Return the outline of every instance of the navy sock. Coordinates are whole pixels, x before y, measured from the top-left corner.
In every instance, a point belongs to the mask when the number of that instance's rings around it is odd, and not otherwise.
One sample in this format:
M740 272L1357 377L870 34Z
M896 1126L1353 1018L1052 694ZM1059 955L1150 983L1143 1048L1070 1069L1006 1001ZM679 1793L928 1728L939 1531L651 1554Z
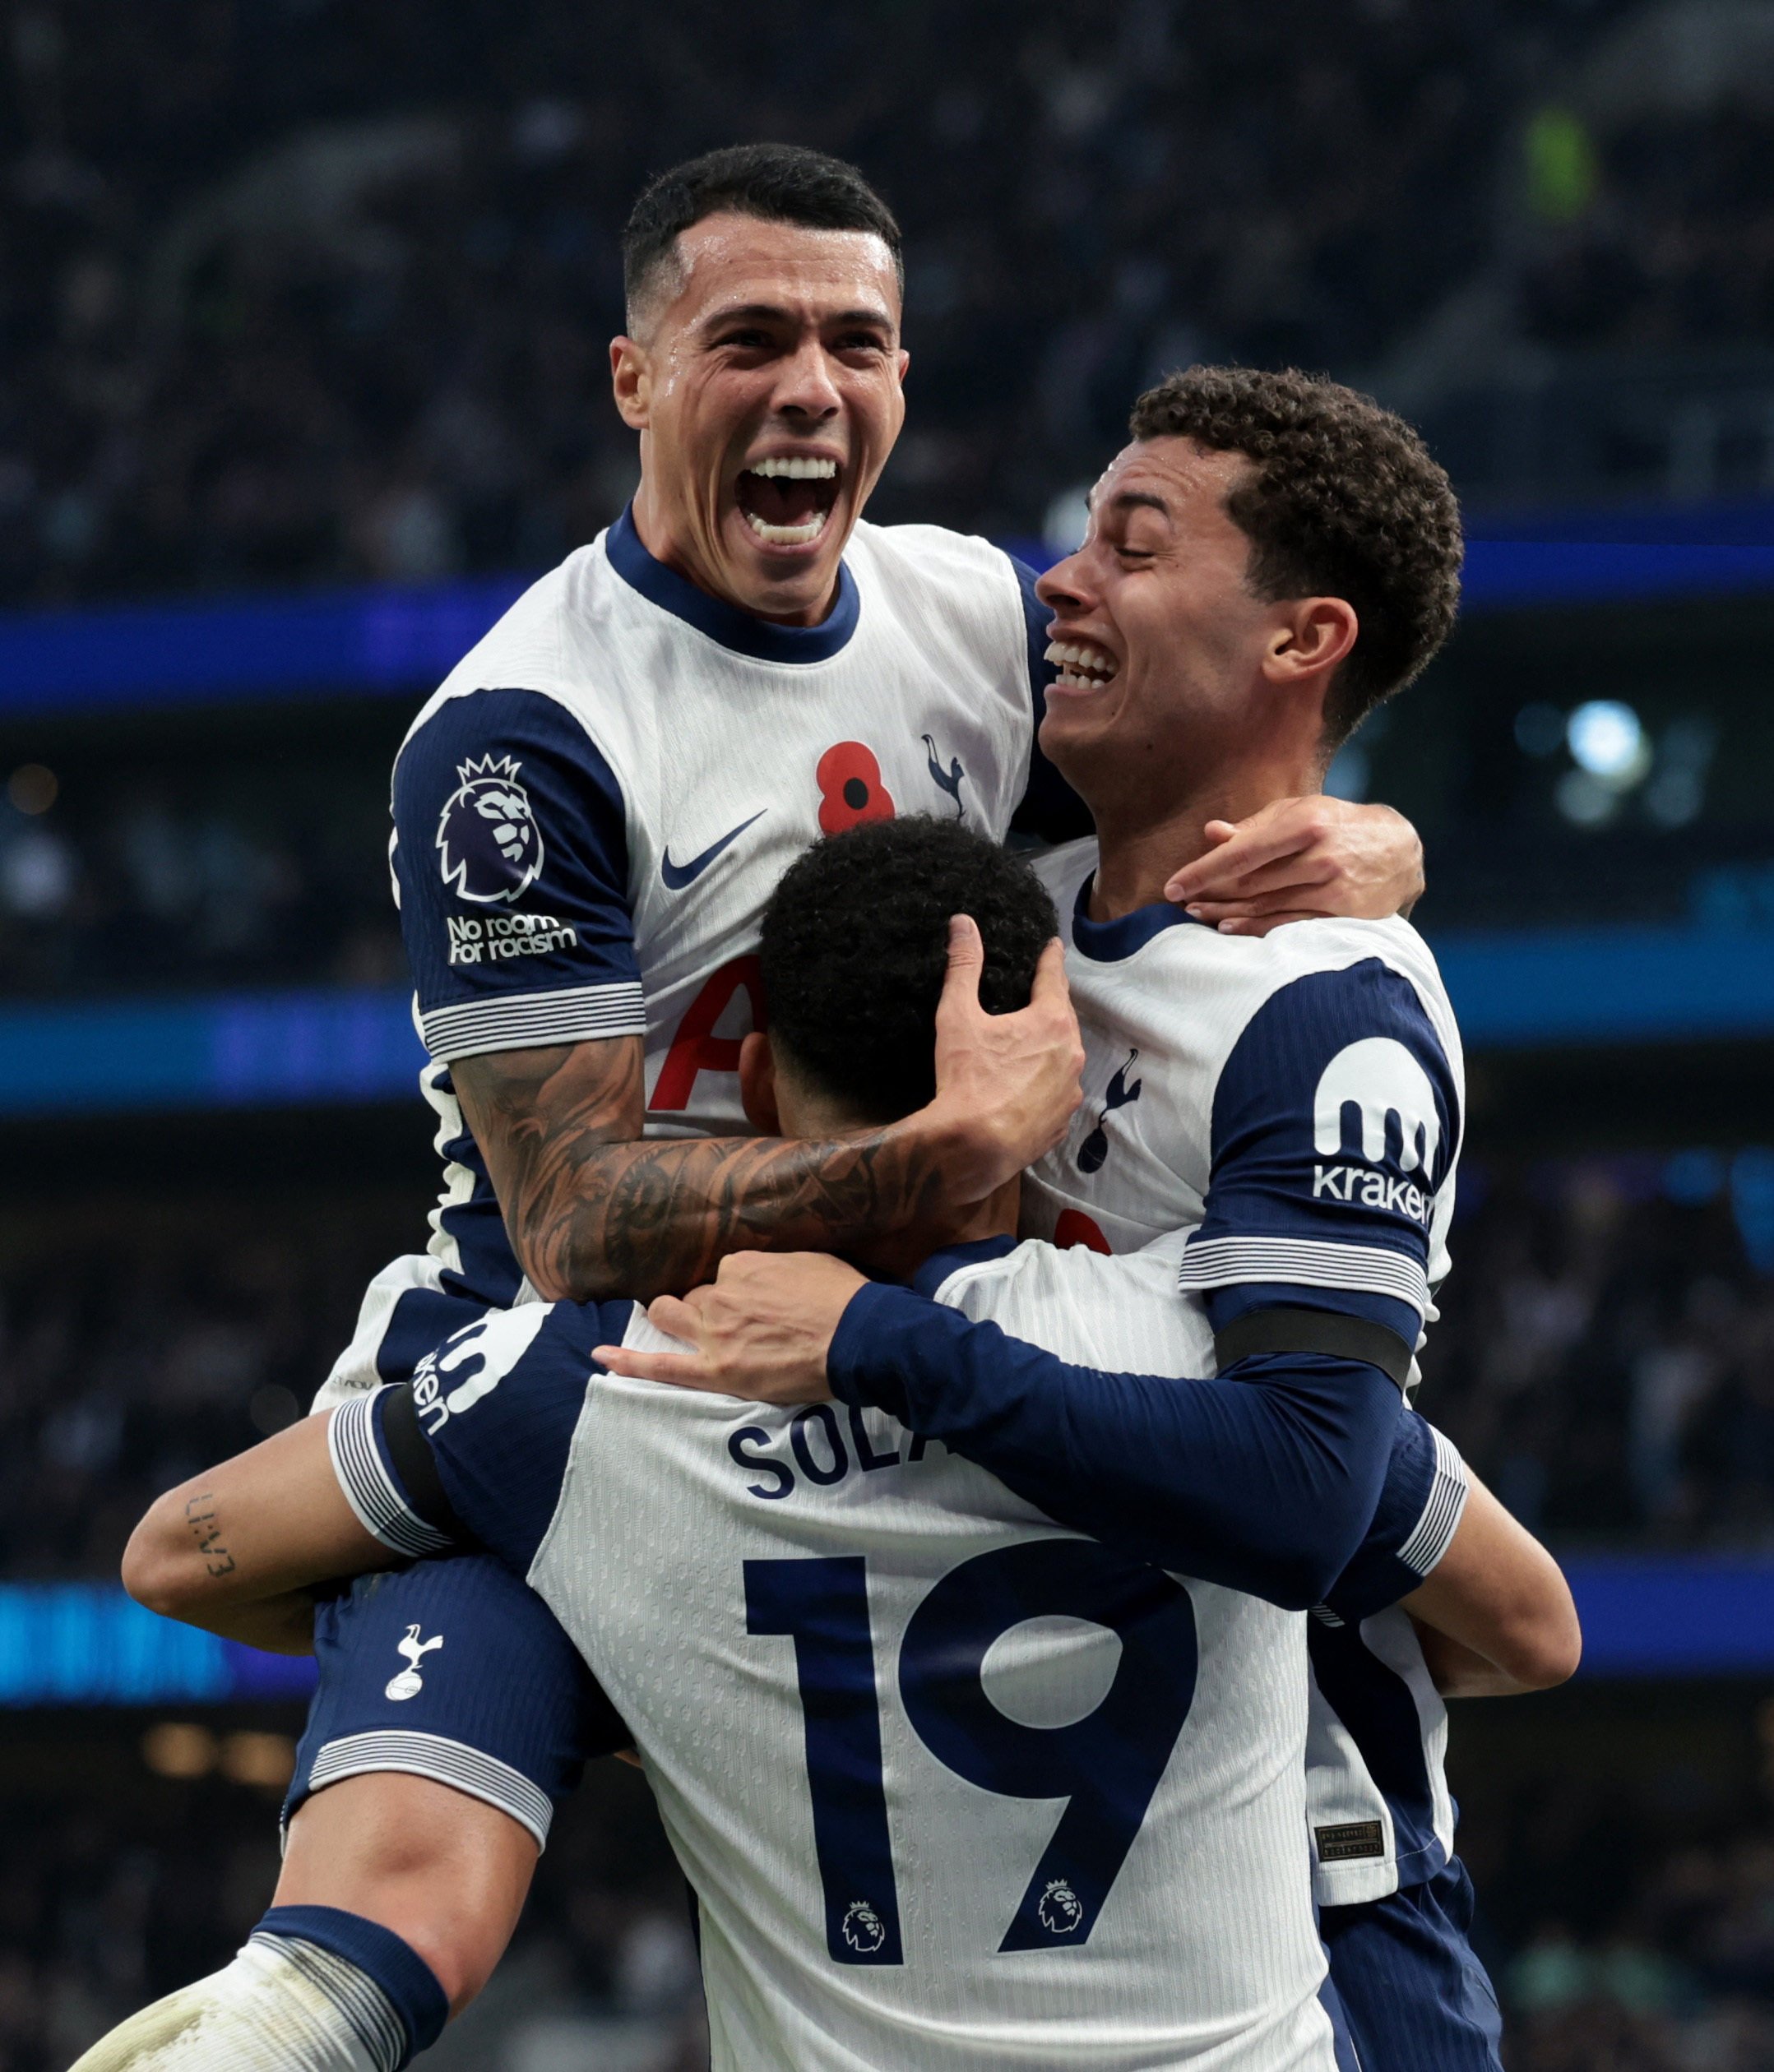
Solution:
M449 2015L447 1996L434 1973L414 1949L392 1930L348 1911L327 1906L288 1905L270 1908L252 1932L285 1940L305 1942L352 1965L379 1989L405 2032L405 2048L398 2062L401 2065L436 2041Z

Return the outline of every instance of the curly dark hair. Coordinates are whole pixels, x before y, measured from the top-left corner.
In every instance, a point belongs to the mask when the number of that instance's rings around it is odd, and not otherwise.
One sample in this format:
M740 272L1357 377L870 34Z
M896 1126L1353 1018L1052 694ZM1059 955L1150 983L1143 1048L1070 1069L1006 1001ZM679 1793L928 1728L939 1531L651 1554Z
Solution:
M881 236L892 255L901 291L904 286L902 234L891 210L855 165L800 145L758 143L716 150L655 175L633 204L621 237L626 299L632 317L651 289L656 271L669 257L679 235L706 217L725 211L818 229L862 231Z
M771 1039L816 1085L871 1123L895 1122L926 1103L934 1094L933 1019L946 974L948 919L969 913L980 927L986 956L979 994L988 1012L1011 1012L1028 1004L1037 961L1058 925L1050 896L1024 860L954 821L915 816L865 824L816 843L790 867L768 900L762 921L761 974Z
M1362 393L1301 371L1197 366L1174 373L1137 399L1129 423L1135 440L1186 436L1207 449L1244 454L1253 465L1226 498L1226 512L1250 539L1249 583L1266 600L1322 594L1346 598L1360 620L1355 645L1338 670L1326 698L1326 747L1334 748L1380 703L1412 682L1445 641L1457 617L1463 543L1458 506L1447 477L1410 425Z

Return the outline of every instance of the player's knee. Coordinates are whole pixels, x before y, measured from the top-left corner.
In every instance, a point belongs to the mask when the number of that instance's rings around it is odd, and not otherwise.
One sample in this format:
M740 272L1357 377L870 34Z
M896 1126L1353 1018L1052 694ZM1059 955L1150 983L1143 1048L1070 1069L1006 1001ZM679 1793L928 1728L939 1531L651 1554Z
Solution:
M430 1779L391 1773L376 1773L340 1781L306 1800L293 1819L276 1904L328 1904L377 1922L401 1936L430 1966L455 2015L477 1996L500 1960L522 1908L539 1852L535 1839L519 1822L490 1806Z

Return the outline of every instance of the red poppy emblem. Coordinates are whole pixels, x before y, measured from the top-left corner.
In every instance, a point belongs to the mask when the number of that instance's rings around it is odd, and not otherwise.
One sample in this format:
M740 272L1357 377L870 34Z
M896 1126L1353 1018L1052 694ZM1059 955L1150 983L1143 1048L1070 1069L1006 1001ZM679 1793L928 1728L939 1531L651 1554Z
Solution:
M830 747L821 757L815 772L821 802L818 821L823 834L830 836L870 821L890 820L896 816L895 803L884 785L874 753L860 742L844 742Z

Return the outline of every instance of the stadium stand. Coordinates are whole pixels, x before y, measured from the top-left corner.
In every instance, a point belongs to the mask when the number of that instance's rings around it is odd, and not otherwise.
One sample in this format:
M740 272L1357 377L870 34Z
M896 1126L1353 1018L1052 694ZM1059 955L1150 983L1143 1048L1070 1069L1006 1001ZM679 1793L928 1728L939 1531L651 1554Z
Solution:
M1512 2011L1511 2072L1756 2072L1774 2060L1774 828L1764 667L1774 599L1774 195L1767 7L1617 0L1266 0L1262 10L1035 0L741 11L696 0L623 27L618 65L598 8L224 0L173 10L30 0L10 28L0 358L0 1102L15 1159L0 1247L0 2072L54 2072L121 2012L222 1959L264 1901L303 1670L243 1650L154 1649L110 1588L130 1524L167 1482L297 1416L345 1337L368 1273L421 1237L433 1179L385 867L387 767L417 699L526 580L620 509L634 466L604 395L619 221L646 172L734 134L787 136L859 158L908 228L915 414L876 506L1051 552L1143 382L1191 357L1302 362L1369 384L1422 422L1475 512L1466 622L1421 689L1345 750L1334 788L1401 804L1429 840L1430 933L1471 1039L1472 1112L1452 1279L1427 1354L1424 1406L1573 1568L1592 1659L1568 1692L1457 1714L1452 1759L1486 1955ZM693 2072L699 2042L681 1890L637 1778L604 1764L561 1823L507 1972L426 2062L445 2072L613 2061Z
M1037 530L1051 497L1096 466L1133 393L1156 368L1201 355L1373 370L1426 405L1458 390L1475 294L1500 343L1552 341L1573 352L1766 342L1767 294L1765 184L1735 177L1769 146L1766 111L1647 107L1616 51L1632 11L1619 5L1268 6L1259 26L1223 9L1179 21L1165 4L822 9L794 0L763 23L700 0L626 44L613 72L592 16L554 0L526 8L521 27L491 0L452 7L447 25L410 6L211 6L119 25L92 0L20 17L0 444L0 594L20 600L548 563L614 515L632 465L603 403L602 342L617 325L614 234L646 172L729 136L734 120L861 158L901 210L910 235L919 418L886 485L884 508L1000 532ZM1577 105L1536 107L1534 80L1569 78Z

